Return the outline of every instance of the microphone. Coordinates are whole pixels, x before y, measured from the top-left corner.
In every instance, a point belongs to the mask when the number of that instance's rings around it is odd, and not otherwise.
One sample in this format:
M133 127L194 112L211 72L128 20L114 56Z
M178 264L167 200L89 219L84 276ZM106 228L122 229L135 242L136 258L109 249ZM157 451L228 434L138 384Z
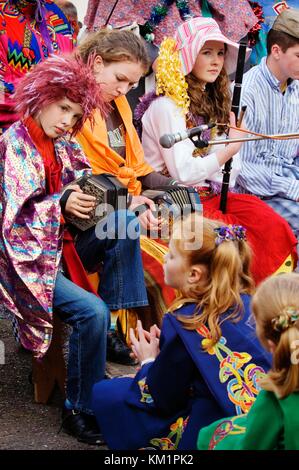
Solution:
M188 129L186 129L183 131L172 134L164 134L164 135L160 137L159 141L160 145L164 148L170 148L176 143L186 139L197 135L204 131L205 131L216 126L216 123L208 123L210 124L206 124L195 127Z

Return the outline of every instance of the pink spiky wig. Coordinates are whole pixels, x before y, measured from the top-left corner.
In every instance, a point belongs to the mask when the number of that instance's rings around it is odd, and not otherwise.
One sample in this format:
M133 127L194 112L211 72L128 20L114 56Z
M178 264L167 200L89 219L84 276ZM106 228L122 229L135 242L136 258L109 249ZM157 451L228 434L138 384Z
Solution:
M50 104L61 100L66 97L71 101L80 105L83 111L83 116L78 120L73 129L72 134L75 135L82 127L84 123L88 118L92 118L93 112L97 107L104 117L107 113L107 106L104 102L101 94L100 87L96 82L90 64L85 65L78 57L70 56L54 56L38 64L33 68L19 81L14 94L14 99L16 103L16 109L22 116L34 116L42 108Z

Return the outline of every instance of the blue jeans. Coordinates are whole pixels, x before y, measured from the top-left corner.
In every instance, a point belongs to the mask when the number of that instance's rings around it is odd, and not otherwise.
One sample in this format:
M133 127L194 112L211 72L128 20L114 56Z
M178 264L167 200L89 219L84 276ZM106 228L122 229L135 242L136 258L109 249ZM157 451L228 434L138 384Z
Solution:
M73 330L70 337L69 346L69 355L67 371L67 397L74 407L76 409L92 414L91 403L92 388L95 383L104 378L106 358L106 337L110 319L110 313L108 307L101 299L81 288L68 279L60 272L58 272L55 285L53 306L55 311L64 322L72 326Z
M126 308L130 308L148 305L139 240L140 230L138 220L134 213L124 210L111 213L103 223L84 232L78 233L76 240L76 249L86 270L90 272L98 271L99 264L101 265L99 294L111 311ZM101 235L101 239L97 238Z

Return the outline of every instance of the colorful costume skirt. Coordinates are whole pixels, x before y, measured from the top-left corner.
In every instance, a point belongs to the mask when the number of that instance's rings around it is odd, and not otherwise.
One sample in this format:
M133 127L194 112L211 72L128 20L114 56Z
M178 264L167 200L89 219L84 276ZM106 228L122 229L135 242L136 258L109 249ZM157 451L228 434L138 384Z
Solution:
M210 219L219 220L227 224L243 225L247 230L247 238L253 252L252 273L256 284L259 284L262 280L271 275L283 272L292 272L297 262L297 254L296 250L297 240L288 223L270 207L255 196L232 193L228 193L227 210L224 215L219 209L220 196L213 195L201 197L203 208L203 215ZM164 240L141 237L141 246L146 284L152 311L151 316L157 319L162 318L163 314L176 297L175 290L164 284L163 262L167 249L167 242Z

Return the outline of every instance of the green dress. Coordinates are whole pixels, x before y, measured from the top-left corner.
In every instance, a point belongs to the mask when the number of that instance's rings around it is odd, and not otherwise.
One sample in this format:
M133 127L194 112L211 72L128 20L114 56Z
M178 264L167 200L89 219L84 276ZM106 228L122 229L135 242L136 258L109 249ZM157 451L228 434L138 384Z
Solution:
M198 450L272 450L276 449L295 450L299 450L299 392L295 392L283 399L278 399L274 393L262 390L257 397L248 414L219 420L200 430L197 442L197 446Z

